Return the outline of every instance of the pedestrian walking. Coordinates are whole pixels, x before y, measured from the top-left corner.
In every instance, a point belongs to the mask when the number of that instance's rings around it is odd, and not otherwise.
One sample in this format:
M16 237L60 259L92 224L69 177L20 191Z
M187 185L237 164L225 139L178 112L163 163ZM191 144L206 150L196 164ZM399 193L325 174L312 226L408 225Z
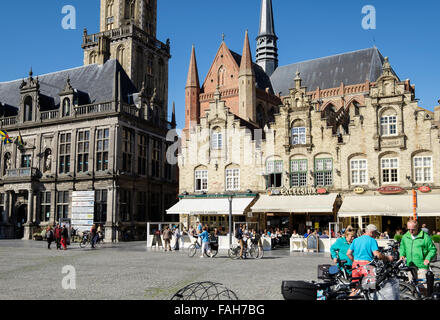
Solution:
M97 238L98 233L97 232L96 226L94 223L91 228L90 234L91 238L91 247L94 248L95 248L95 245Z
M176 239L175 244L173 250L180 250L181 246L183 249L183 242L182 235L178 226L177 225L174 229L174 235Z
M203 258L204 256L205 250L212 259L213 255L209 246L210 241L209 238L209 233L207 232L207 228L206 226L202 228L202 233L198 236L201 238L202 244L202 252L200 258Z
M437 250L430 236L424 230L420 230L417 220L408 220L407 227L408 231L403 236L400 243L400 260L405 259L408 266L415 266L417 269L419 279L425 279L431 260L437 255ZM411 272L408 276L412 279Z
M58 223L57 224L54 231L54 236L57 248L57 250L61 249L61 232L62 230Z
M66 226L63 226L61 232L61 244L64 250L67 250L67 244L68 232L68 228L67 230Z
M48 248L49 250L52 248L50 248L52 241L53 243L54 238L54 234L51 226L49 225L46 230L46 239L48 244Z
M168 226L166 226L163 232L164 247L164 251L168 251L167 250L171 251L171 247L170 244L172 237L172 233Z

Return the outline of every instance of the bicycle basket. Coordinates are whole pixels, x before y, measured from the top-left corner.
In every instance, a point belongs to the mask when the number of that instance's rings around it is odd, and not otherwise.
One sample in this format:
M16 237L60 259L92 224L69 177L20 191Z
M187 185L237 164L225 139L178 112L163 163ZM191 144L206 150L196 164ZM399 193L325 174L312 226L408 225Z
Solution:
M363 279L361 284L363 289L372 289L372 290L376 289L376 275L377 277L376 267L370 265L366 265L366 266L361 267L362 272L364 275Z

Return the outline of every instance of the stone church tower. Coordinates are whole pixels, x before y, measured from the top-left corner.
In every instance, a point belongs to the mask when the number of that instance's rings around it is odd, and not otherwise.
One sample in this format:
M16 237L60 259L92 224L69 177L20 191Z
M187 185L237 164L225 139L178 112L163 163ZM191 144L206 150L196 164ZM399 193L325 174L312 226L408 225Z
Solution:
M108 59L117 59L138 89L143 91L150 99L154 98L155 102L163 108L163 117L167 120L168 72L168 60L171 58L169 40L163 43L156 39L157 17L157 0L101 0L100 15L100 33L88 35L86 28L84 31L82 48L84 49L84 65L105 63Z

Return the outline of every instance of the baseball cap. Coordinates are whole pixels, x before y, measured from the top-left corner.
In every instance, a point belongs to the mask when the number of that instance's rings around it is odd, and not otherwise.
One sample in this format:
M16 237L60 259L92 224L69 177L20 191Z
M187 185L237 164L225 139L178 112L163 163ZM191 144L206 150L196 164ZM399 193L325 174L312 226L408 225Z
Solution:
M375 225L371 224L366 227L366 231L370 231L377 232L377 227Z

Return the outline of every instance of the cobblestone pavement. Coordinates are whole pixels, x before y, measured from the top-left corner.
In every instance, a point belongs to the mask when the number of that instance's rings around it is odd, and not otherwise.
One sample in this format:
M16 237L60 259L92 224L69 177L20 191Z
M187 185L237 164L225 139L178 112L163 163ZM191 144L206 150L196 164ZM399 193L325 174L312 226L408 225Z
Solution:
M165 299L170 299L175 292L192 282L201 281L219 282L235 292L240 299L275 300L283 299L280 290L282 280L316 280L317 265L331 262L327 253L290 253L286 250L277 250L265 253L265 257L260 260L232 260L227 257L227 252L220 251L216 258L206 258L202 259L197 256L189 258L185 252L147 251L145 242L106 244L103 248L97 249L86 248L82 249L76 244L72 244L67 251L48 250L44 241L0 240L0 300L9 299ZM62 280L66 275L61 272L64 265L73 265L76 272L76 290L66 290L62 289Z

